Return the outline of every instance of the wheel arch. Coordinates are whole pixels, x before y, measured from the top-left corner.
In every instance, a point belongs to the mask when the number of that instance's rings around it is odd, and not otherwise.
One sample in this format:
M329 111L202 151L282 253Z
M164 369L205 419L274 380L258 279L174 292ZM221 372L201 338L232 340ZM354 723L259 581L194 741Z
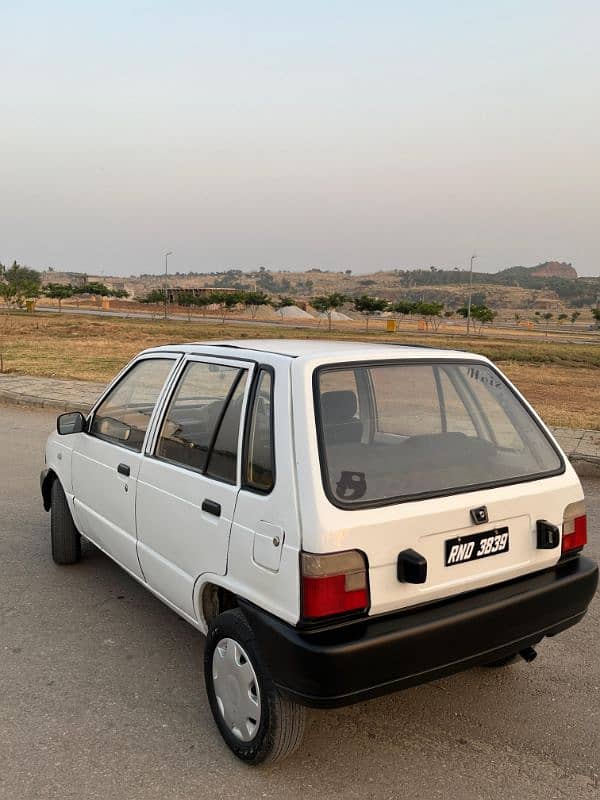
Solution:
M206 580L199 588L197 599L197 611L201 627L206 632L212 622L218 615L227 610L238 608L237 595L230 589L211 580Z
M51 508L52 503L51 500L51 496L52 486L55 480L59 480L58 474L51 468L50 468L43 471L41 477L41 481L40 483L44 509L48 512Z

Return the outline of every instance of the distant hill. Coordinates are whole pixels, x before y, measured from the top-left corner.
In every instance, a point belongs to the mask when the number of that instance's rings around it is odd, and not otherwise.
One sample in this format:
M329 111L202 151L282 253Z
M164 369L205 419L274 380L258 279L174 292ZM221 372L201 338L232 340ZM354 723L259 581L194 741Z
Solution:
M570 263L560 262L546 262L535 267L532 273L532 276L537 278L552 277L562 278L568 280L577 280L578 276L577 272Z
M518 266L509 268L496 273L495 276L500 282L504 278L514 281L518 281L527 283L531 278L558 278L566 280L578 280L578 275L576 271L570 263L553 261L541 263L534 267L526 267Z
M211 287L261 290L275 298L288 295L307 303L313 296L338 292L353 298L365 294L396 300L403 298L434 300L450 307L458 307L466 302L470 277L467 269L445 269L432 266L428 269L403 269L383 270L366 274L355 273L351 270L331 271L313 267L302 271L260 268L254 271L244 271L234 268L218 272L176 272L169 275L169 286L178 288ZM593 305L600 290L600 278L579 278L571 263L548 261L532 267L514 266L495 273L473 272L474 296L481 302L486 302L497 308L531 308L554 303L580 308ZM55 282L78 284L84 280L104 282L110 288L127 290L131 298L141 298L154 289L162 290L165 276L152 274L128 277L88 276L53 271L42 274L42 283Z

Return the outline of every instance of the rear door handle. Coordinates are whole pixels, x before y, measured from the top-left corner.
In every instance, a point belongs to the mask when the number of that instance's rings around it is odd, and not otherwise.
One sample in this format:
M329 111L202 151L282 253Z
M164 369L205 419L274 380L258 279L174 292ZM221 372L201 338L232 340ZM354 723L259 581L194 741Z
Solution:
M218 517L221 515L221 505L218 503L208 499L205 499L202 503L202 510Z
M129 465L122 463L120 463L117 468L118 473L125 476L130 476L130 469Z

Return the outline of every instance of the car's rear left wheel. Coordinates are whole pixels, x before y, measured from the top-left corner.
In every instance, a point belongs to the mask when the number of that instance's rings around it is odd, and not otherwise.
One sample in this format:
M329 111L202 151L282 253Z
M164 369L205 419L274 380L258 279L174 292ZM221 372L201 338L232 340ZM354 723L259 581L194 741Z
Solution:
M249 765L281 760L295 751L301 742L305 727L306 709L281 693L273 683L257 651L252 630L239 609L225 611L217 617L209 628L204 657L206 687L212 714L223 738L235 755Z

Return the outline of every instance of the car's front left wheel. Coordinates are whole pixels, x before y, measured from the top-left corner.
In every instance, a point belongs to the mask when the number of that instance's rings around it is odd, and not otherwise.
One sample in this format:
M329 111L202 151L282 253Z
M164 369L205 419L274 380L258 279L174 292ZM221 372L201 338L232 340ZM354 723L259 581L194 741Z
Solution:
M246 763L254 765L283 759L295 751L300 744L304 734L306 709L281 693L273 683L258 654L252 630L239 609L225 611L219 615L210 626L205 649L204 662L206 687L212 714L223 738L235 755Z
M81 537L74 524L65 494L59 480L55 477L51 489L51 539L52 557L55 563L64 565L77 563L81 557Z

